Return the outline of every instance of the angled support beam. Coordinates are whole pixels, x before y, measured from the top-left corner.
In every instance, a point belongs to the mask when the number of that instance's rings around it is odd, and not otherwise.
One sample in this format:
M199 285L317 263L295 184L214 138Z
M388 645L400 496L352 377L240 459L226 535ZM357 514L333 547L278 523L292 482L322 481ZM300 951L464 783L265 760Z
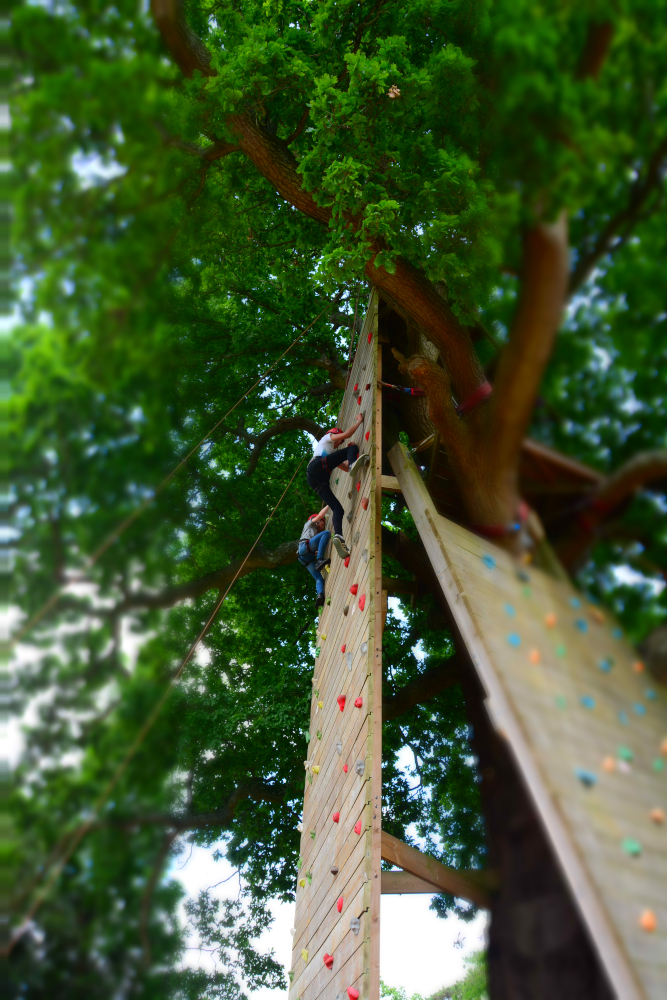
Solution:
M415 581L406 580L395 578L387 578L383 577L382 584L383 590L387 591L389 595L400 594L416 594L418 590L418 583Z
M382 475L381 478L381 488L383 492L388 492L401 493L402 491L397 478L392 476Z
M405 892L444 892L469 901L484 909L490 909L493 890L498 887L497 875L490 871L459 871L447 866L383 831L381 842L382 859L403 869L403 872L395 873L391 872L382 874L382 892L394 893ZM400 888L401 884L413 888Z

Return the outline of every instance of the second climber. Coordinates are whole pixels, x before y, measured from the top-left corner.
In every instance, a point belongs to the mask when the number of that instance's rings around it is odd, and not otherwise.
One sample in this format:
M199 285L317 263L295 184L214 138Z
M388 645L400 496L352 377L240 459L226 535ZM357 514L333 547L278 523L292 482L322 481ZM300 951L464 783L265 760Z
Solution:
M344 431L337 427L330 429L317 443L314 448L314 456L307 468L307 483L320 498L322 502L330 507L333 519L334 536L333 544L340 557L345 558L350 554L343 535L342 523L344 508L333 492L329 482L332 471L337 468L355 477L370 461L368 454L359 455L359 449L356 444L340 447L342 443L352 437L364 420L361 412L351 427Z

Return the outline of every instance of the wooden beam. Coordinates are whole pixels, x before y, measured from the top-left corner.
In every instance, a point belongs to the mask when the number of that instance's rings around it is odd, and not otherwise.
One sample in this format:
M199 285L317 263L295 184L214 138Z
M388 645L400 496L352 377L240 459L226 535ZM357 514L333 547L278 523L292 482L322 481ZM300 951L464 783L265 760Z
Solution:
M396 477L383 475L380 477L381 481L381 489L385 492L393 492L398 493L402 492L401 488Z
M395 865L433 887L430 891L444 892L472 902L485 909L489 909L491 905L491 896L489 880L494 878L486 872L463 872L450 868L433 858L408 845L382 830L381 849L382 859Z
M381 877L381 894L434 894L442 890L433 884L406 871L383 871ZM469 876L486 876L490 884L489 888L493 891L497 888L498 880L496 872L484 871L465 872Z
M382 588L387 591L390 595L406 593L407 594L413 594L417 593L418 587L417 581L413 581L395 578L387 578L383 577L382 582Z

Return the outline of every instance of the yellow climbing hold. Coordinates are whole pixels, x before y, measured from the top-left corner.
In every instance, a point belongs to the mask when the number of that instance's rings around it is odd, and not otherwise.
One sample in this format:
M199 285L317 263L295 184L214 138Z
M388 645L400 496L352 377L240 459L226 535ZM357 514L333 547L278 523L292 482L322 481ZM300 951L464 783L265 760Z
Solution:
M323 709L324 706L324 702L320 700L320 701L317 702L317 706L319 709Z
M302 886L300 887L305 888L306 884L306 880L307 879L303 878L299 880L299 886Z
M308 959L308 950L304 949L301 950L301 955L305 963L307 963Z
M318 774L320 771L320 766L316 765L314 765L311 769L314 774Z
M326 632L321 635L321 639L322 641L326 640L327 636Z

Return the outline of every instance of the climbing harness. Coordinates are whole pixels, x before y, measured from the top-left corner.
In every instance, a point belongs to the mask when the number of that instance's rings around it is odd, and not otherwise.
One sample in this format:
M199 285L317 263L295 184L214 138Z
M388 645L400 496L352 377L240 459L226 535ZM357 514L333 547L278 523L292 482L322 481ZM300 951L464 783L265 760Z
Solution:
M486 381L481 385L469 396L460 404L455 405L455 410L461 418L472 410L492 393L492 387L488 381Z

